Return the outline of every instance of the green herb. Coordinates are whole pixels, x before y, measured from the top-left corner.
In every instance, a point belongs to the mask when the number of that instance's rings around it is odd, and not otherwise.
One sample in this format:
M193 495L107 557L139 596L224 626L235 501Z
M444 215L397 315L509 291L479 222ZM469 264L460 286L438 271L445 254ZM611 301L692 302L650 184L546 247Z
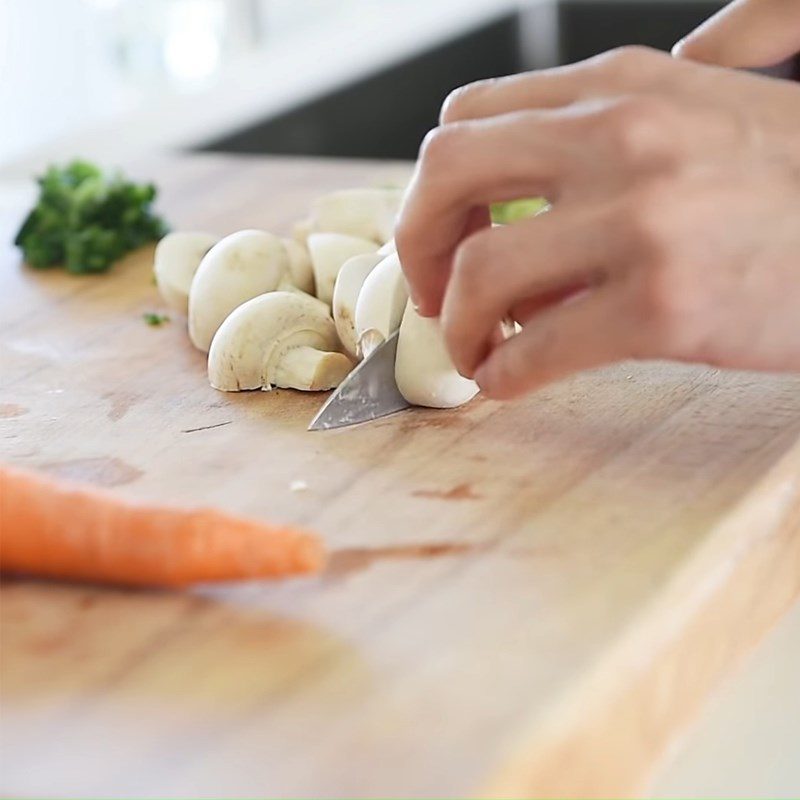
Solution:
M144 320L148 325L156 327L170 321L169 316L151 312L147 312L142 315Z
M40 189L38 199L16 236L15 243L23 252L26 261L31 267L42 268L63 265L70 273L97 273L105 271L125 254L148 242L160 239L167 231L167 225L151 210L157 189L151 184L137 184L128 180L120 173L106 175L94 165L84 161L75 161L64 167L52 166L37 180Z
M491 211L492 221L497 224L509 224L519 220L535 216L548 208L548 201L544 198L528 198L499 203L496 203L491 206Z

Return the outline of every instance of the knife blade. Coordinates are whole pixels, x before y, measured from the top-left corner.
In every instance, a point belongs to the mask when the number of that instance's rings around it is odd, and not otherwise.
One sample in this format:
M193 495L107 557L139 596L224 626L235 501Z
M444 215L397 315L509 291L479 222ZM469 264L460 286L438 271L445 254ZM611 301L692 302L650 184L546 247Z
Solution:
M396 331L351 372L328 399L309 426L308 431L335 429L373 420L407 409L411 405L402 397L395 380L394 371L399 331Z

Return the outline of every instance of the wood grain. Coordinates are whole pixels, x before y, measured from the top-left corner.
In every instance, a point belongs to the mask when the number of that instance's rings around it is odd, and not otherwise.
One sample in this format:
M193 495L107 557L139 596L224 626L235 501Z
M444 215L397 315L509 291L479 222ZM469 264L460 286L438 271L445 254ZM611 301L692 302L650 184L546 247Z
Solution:
M181 319L156 329L143 323L141 313L161 309L143 252L98 279L23 270L9 247L0 258L0 459L107 486L131 498L209 505L316 528L331 547L331 569L318 579L205 588L183 594L128 592L7 580L1 588L0 794L71 797L597 796L635 795L657 759L724 675L792 601L800 588L800 377L733 373L671 364L627 364L573 378L506 406L479 399L457 412L412 411L360 428L311 435L304 429L324 398L285 391L223 395L208 388L202 356L190 348ZM161 157L128 167L164 185L163 207L175 225L225 232L252 225L285 232L321 190L389 180L407 173L405 165L206 157Z

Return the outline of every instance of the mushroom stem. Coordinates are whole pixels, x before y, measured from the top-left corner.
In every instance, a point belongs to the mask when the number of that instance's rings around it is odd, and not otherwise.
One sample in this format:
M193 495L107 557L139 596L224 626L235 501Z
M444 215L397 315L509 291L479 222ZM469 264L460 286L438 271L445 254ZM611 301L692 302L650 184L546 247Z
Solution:
M363 334L359 340L358 345L358 353L363 358L368 358L374 350L382 344L387 339L382 333L374 329L370 329Z
M345 354L335 352L321 351L309 346L299 346L287 351L275 366L274 386L311 391L322 391L335 388L352 369L352 364Z

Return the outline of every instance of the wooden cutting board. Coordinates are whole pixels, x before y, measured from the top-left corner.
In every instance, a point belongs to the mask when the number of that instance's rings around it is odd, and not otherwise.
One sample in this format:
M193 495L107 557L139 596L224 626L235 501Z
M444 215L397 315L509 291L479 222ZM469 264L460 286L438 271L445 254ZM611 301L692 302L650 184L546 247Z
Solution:
M573 378L518 403L500 404L479 399L457 412L415 410L361 428L309 434L305 427L324 398L285 391L223 395L207 386L203 357L189 346L181 319L156 329L143 323L143 312L163 310L151 281L150 256L140 253L101 278L26 271L8 246L0 258L0 459L111 488L131 498L207 505L316 528L331 549L330 570L320 578L208 588L182 593L130 592L13 580L2 585L2 703L0 792L5 796L272 797L623 795L639 792L659 754L678 736L719 680L790 604L800 588L800 377L741 374L667 364L625 365ZM211 156L157 159L129 167L163 185L162 207L175 226L227 231L254 226L286 232L316 193L335 188L390 180L407 173L404 165L291 160L231 159Z

